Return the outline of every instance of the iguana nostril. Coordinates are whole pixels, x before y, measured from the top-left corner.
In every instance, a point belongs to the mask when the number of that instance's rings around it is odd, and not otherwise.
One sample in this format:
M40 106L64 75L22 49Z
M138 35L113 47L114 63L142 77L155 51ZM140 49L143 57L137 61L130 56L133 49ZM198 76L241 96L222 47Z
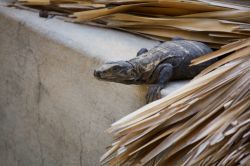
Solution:
M100 78L101 74L100 71L96 71L95 69L94 74L94 76Z

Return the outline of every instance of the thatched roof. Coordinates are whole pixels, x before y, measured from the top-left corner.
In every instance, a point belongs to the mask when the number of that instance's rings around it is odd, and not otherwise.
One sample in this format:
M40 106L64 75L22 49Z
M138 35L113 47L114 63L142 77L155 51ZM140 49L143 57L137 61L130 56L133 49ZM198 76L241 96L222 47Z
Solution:
M59 16L68 21L91 24L112 28L120 29L145 36L151 38L161 40L166 40L178 36L186 39L204 42L215 48L218 48L222 45L244 38L249 37L250 33L250 3L243 3L246 1L232 1L235 3L230 3L226 1L210 0L18 0L17 5L25 5L33 8L51 11L51 14Z

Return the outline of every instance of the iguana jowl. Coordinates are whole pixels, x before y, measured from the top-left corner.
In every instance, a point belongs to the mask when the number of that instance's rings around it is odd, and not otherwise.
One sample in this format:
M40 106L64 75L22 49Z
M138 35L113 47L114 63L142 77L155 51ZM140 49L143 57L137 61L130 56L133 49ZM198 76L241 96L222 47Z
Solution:
M150 102L160 98L160 90L165 86L168 81L173 80L189 79L195 76L205 68L209 66L214 61L209 61L202 64L190 67L191 60L198 57L206 54L212 51L208 46L200 42L177 39L179 40L168 41L157 46L149 50L143 48L138 52L136 57L127 61L123 61L111 62L106 63L98 69L94 71L94 76L99 79L103 80L127 84L151 84L148 93L146 97L148 102Z

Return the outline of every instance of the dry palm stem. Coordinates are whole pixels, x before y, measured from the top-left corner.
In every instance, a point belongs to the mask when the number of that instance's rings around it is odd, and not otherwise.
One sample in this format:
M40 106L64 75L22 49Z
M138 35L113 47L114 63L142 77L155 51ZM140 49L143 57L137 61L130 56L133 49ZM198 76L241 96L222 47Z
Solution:
M204 0L18 0L18 4L29 6L33 8L46 10L57 11L53 14L63 15L68 17L64 19L75 22L91 24L124 30L130 32L145 36L153 39L164 40L178 36L186 39L204 42L215 48L218 48L223 45L241 39L250 37L250 4L242 0L231 2L214 0L210 1Z
M192 64L198 64L210 59L228 55L216 63L205 70L184 87L161 99L145 106L114 123L108 131L113 134L115 140L110 149L102 156L101 161L103 164L107 162L111 165L120 165L125 163L143 165L149 163L157 165L194 165L196 164L211 165L215 164L223 166L228 165L245 165L250 162L250 76L250 39L245 39L225 46L221 49L198 59L194 60Z

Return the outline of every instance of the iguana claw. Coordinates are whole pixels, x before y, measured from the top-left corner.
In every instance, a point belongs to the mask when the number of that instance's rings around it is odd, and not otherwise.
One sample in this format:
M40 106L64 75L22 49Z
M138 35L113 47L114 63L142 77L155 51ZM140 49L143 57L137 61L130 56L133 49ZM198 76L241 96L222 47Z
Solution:
M161 85L153 85L149 86L148 92L146 96L146 102L149 103L150 103L161 98L161 89L163 89L163 86Z

